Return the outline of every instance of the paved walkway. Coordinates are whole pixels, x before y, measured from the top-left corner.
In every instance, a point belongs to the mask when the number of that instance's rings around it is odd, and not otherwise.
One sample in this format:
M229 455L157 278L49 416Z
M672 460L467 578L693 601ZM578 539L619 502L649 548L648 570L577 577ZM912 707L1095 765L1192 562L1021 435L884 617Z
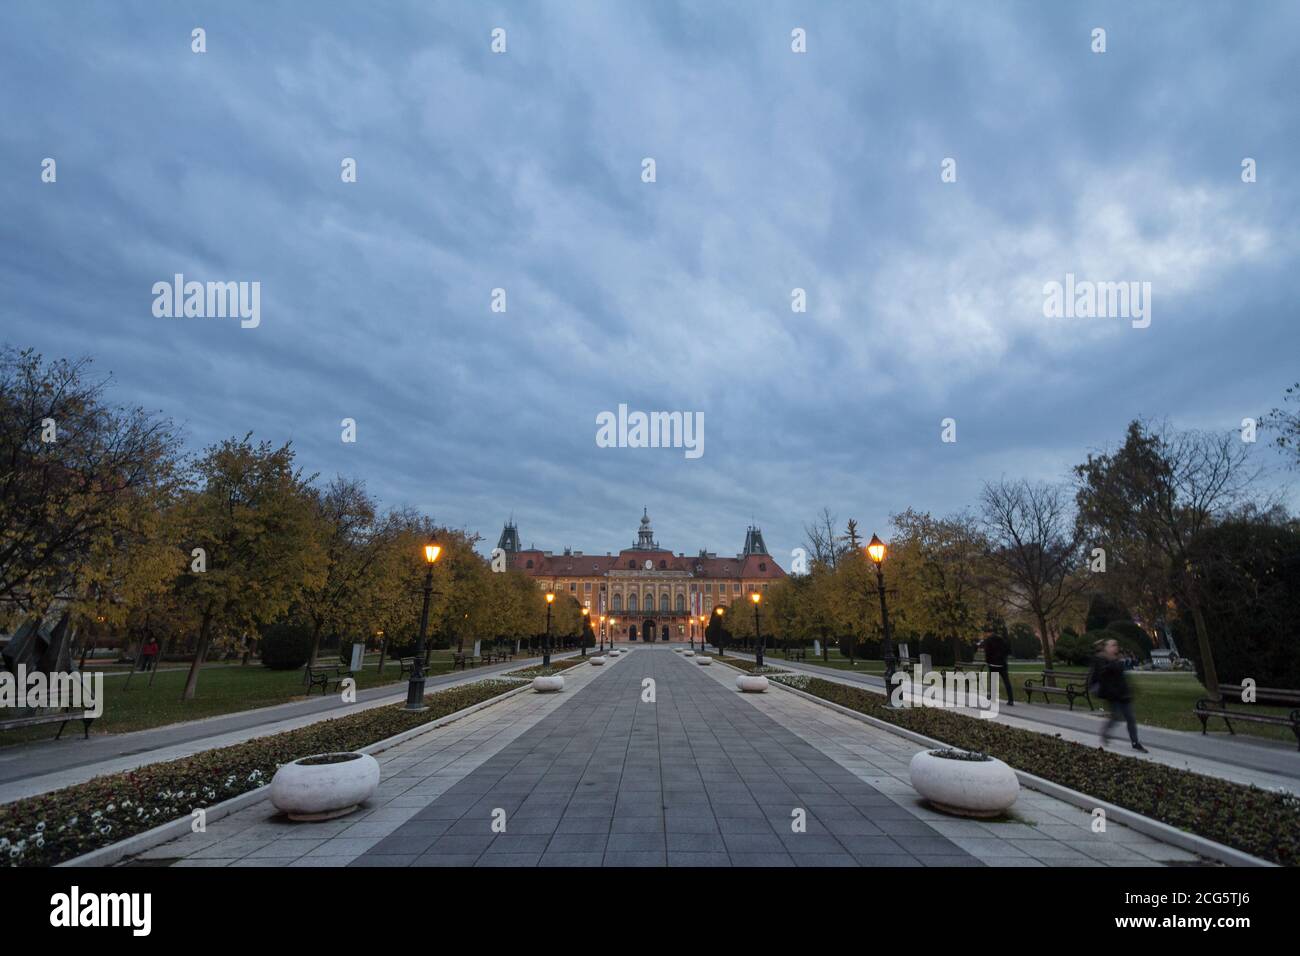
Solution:
M1107 750L1230 781L1300 793L1300 753L1294 743L1250 736L1180 731L1140 724L1139 737L1150 752L1144 756L1132 751L1122 722L1113 727ZM1006 707L1003 699L996 722L1056 736L1097 747L1102 716L1086 711L1086 703L1078 703L1072 712L1065 705L1028 704L1023 701L1022 678L1013 681L1018 701L1014 707ZM883 693L883 677L784 660L770 655L765 662L781 668ZM738 657L752 660L752 654L736 653Z
M142 855L146 860L189 866L505 866L566 865L601 866L982 866L1152 866L1167 862L1196 863L1197 857L1117 825L1093 834L1090 814L1046 796L1024 790L1009 822L977 822L944 816L923 805L906 782L907 764L919 746L781 690L742 696L733 687L737 671L717 663L705 668L665 648L639 648L602 668L582 667L568 671L562 695L523 694L422 735L380 755L384 775L378 795L357 813L326 823L289 823L264 802ZM655 702L642 701L644 679L654 680Z
M0 804L83 782L96 776L119 772L305 726L309 724L406 699L407 685L405 681L358 691L355 703L344 703L338 692L292 702L129 733L94 735L85 740L73 728L60 739L20 744L0 749ZM517 661L428 677L425 690L448 687L536 664L538 658L521 658ZM555 655L556 659L574 655L572 651Z

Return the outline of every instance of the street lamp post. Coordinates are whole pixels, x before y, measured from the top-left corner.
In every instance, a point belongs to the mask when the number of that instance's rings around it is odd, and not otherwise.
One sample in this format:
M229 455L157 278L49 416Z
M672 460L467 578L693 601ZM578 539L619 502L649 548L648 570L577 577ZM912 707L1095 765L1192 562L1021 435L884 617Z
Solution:
M724 644L724 640L721 631L718 635L717 648L718 646L718 657L725 657ZM721 619L724 615L725 611L723 607L719 606L714 609L714 614ZM719 626L721 629L721 621L719 621Z
M427 571L423 591L423 604L415 651L408 688L408 694L405 710L417 712L428 709L423 705L425 681L424 668L425 640L429 609L433 586L433 568L440 555L441 547L435 544L428 544L424 548Z
M603 655L604 649L605 625L606 617L602 614L599 618L599 650Z
M764 666L764 643L761 631L759 607L761 602L761 594L756 591L751 594L751 600L754 606L755 622L755 629L756 631L755 640L756 654L755 652L756 665L760 668Z
M706 625L707 617L701 613L698 618L698 623L700 630L700 651L703 652L707 649L706 632Z
M543 654L543 659L542 666L545 668L550 666L552 611L552 607L555 596L553 592L548 591L545 596L547 604L547 622L546 633L544 637Z
M878 596L880 604L883 635L882 652L884 667L886 706L891 706L892 681L895 670L895 657L890 624L887 609L885 588L882 564L886 554L886 546L874 533L866 549L869 557L875 565L876 571Z
M581 609L583 620L580 630L579 643L580 641L581 656L586 658L585 634L590 611L586 606Z
M610 649L611 651L615 649L616 626L618 622L616 617L609 617L609 637Z

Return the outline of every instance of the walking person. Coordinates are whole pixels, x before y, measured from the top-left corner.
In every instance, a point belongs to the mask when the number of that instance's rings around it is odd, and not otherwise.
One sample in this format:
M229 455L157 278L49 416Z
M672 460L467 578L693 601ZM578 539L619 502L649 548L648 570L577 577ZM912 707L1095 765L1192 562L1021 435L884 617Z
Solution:
M1101 732L1101 745L1104 750L1112 726L1122 717L1126 723L1133 750L1146 753L1146 749L1139 741L1131 691L1120 654L1118 642L1112 639L1101 643L1088 676L1088 686L1091 692L1109 703L1110 711Z
M1000 674L1002 685L1004 689L1008 706L1014 706L1014 697L1008 669L1009 643L995 631L984 642L985 659L991 673Z
M147 640L142 649L142 670L147 671L151 670L155 667L157 656L159 652L159 646L154 638L150 637Z

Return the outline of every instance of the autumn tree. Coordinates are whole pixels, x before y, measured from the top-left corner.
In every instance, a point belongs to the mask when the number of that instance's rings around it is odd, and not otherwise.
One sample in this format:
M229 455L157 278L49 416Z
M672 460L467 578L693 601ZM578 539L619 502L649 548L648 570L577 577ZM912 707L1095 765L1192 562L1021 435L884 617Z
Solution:
M1221 520L1243 506L1256 473L1247 466L1248 445L1231 432L1176 431L1164 426L1154 427L1142 421L1132 421L1122 445L1103 454L1093 455L1075 469L1080 527L1102 546L1124 553L1127 547L1139 547L1159 559L1170 586L1187 608L1194 625L1206 689L1214 698L1219 696L1218 678L1205 619L1201 582L1204 576L1203 559L1194 547L1200 537Z
M38 353L7 348L0 351L0 604L41 614L57 596L110 609L128 590L137 595L156 585L157 564L136 546L151 539L154 518L178 485L180 442L170 422L138 408L117 408L104 400L109 379L91 380L89 359L45 361ZM133 551L141 557L132 582L128 583Z
M951 641L955 661L961 661L960 643L974 641L980 636L989 613L987 545L974 518L966 514L958 514L940 519L910 509L891 518L897 532L890 546L894 554L907 562L895 575L902 598L900 605L908 611L914 627Z
M375 501L367 494L363 482L339 476L323 490L312 489L310 496L316 533L320 539L323 565L318 584L306 587L299 598L299 605L311 628L312 646L309 662L313 667L317 661L322 634L361 628L382 567L380 556L392 543L395 528L379 518Z
M194 606L199 622L198 642L182 698L194 698L200 669L215 636L272 620L287 611L302 592L321 587L327 579L327 570L310 481L294 465L294 454L289 444L274 448L269 442L253 444L250 433L242 439L229 439L208 448L194 466L194 490L179 506L181 531L187 550L202 549L175 584L180 595Z

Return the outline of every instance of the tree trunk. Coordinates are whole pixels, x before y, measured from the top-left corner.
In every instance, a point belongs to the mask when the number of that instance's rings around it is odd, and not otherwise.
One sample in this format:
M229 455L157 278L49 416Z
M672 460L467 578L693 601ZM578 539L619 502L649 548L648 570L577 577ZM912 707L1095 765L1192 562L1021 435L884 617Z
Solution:
M378 674L382 676L383 667L385 662L387 638L381 641L380 650L380 655L378 663Z
M1189 602L1197 637L1197 641L1202 661L1202 671L1207 692L1212 699L1221 700L1218 676L1209 640L1208 631L1197 597L1193 594Z
M318 652L320 641L320 635L322 628L322 622L318 620L313 622L312 647L307 667L304 670L303 683L305 687L308 684L310 675L310 670L317 665Z
M192 700L195 695L199 672L206 655L210 640L212 620L212 611L206 611L203 616L198 643L184 689L182 700Z
M1053 668L1053 663L1050 634L1045 616L1040 612L1036 612L1036 616L1040 629L1040 639L1043 649L1044 654L1045 670L1051 671ZM1048 683L1049 686L1055 686L1054 678L1049 678Z

